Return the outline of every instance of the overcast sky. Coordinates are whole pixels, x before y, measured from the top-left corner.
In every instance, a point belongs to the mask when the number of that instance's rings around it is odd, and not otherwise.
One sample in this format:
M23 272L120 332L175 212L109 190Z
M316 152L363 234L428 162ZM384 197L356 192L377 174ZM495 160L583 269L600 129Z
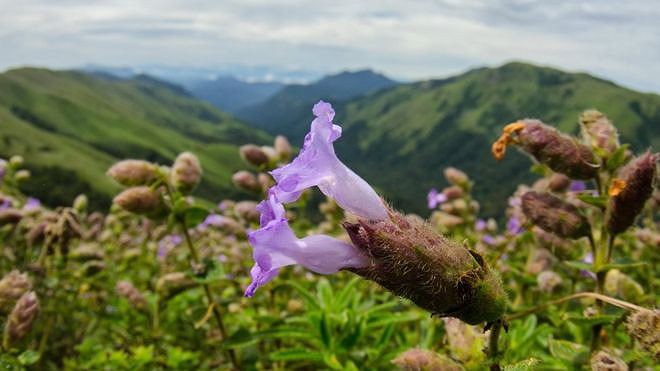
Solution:
M611 0L592 1L560 0L545 1L517 0L360 1L354 0L313 1L291 0L266 1L262 0L168 0L148 1L130 0L108 1L78 0L0 0L0 69L28 64L61 68L68 68L93 63L115 66L134 66L152 64L191 67L217 67L229 65L267 66L325 72L370 67L396 78L413 79L447 76L476 66L497 65L512 60L521 60L572 70L586 71L638 90L660 92L660 2L656 0L633 1Z

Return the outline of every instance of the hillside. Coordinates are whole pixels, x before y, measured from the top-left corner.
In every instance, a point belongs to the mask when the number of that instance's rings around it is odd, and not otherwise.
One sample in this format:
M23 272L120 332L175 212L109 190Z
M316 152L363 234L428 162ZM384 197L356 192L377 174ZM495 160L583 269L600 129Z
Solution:
M266 142L268 138L267 134L248 127L209 105L195 100L179 87L145 76L137 76L128 80L71 72L25 68L8 71L0 76L0 158L21 153L32 170L33 178L26 186L31 193L52 204L62 204L70 201L77 193L84 192L95 195L91 199L98 202L95 207L107 207L112 194L119 188L103 174L114 161L125 158L142 158L168 165L180 151L191 150L199 156L205 171L204 181L197 193L213 199L235 195L236 191L230 184L231 174L241 166L236 146L248 142Z
M327 76L313 83L304 85L300 84L288 85L270 98L262 103L246 107L238 112L237 116L248 122L252 125L273 134L285 133L293 142L300 142L305 134L306 126L300 124L308 121L311 105L320 99L336 102L357 98L398 84L384 75L368 70L362 70L353 72L345 72Z
M223 111L231 113L236 113L245 108L253 105L262 103L283 88L284 84L277 82L257 82L251 83L240 80L230 76L226 76L210 80L199 81L191 84L188 89L194 96L210 103Z
M337 107L338 119L344 126L344 133L337 150L341 157L359 173L382 190L391 201L407 210L425 213L425 195L429 188L444 185L441 170L450 165L464 169L476 182L475 194L482 204L485 215L501 215L508 197L518 183L528 181L532 178L528 170L531 162L517 151L511 151L501 163L497 163L490 154L490 146L504 125L519 118L537 117L568 132L577 132L577 117L584 109L597 108L607 114L619 129L622 141L632 143L632 148L636 153L651 147L660 149L660 96L653 94L642 94L585 74L566 73L558 70L519 63L511 63L497 68L477 69L453 78L402 85ZM310 113L299 124L308 126Z

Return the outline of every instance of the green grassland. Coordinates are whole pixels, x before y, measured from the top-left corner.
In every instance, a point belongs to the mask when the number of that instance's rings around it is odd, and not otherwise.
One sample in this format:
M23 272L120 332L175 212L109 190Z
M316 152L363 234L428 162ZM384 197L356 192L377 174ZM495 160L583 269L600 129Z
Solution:
M230 182L231 174L242 166L237 149L238 145L250 142L265 143L269 138L267 134L251 128L206 104L196 100L177 87L143 76L128 80L121 80L103 76L93 76L77 72L56 72L43 69L25 68L5 72L0 78L0 156L23 155L32 168L34 176L26 186L31 192L52 204L61 204L71 200L79 192L93 193L99 201L98 207L107 206L111 196L118 188L103 174L114 161L126 158L141 158L168 165L178 153L188 150L198 154L206 173L205 181L200 187L199 194L214 199L236 196L236 192Z

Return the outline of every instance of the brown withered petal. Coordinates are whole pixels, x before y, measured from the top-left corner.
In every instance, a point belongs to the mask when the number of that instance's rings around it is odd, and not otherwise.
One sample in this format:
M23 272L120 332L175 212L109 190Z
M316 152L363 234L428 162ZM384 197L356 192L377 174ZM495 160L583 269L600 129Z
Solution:
M660 156L647 151L646 153L630 162L621 169L615 182L618 188L611 192L612 195L609 200L606 213L606 224L608 229L611 233L616 234L623 232L633 224L637 216L642 210L647 200L651 197L656 179L657 167L657 162Z
M577 238L589 236L591 229L588 221L575 206L547 193L539 193L531 191L524 194L521 199L523 212L528 219L544 230L555 234L559 237L577 239Z
M501 317L505 309L507 300L499 276L489 268L480 255L455 242L440 235L427 225L414 218L407 218L394 211L390 211L390 219L381 221L370 221L360 220L356 223L343 223L344 227L355 246L364 251L371 259L371 264L361 268L348 269L366 279L374 281L397 295L408 299L420 307L437 315L456 317L470 324L493 321Z

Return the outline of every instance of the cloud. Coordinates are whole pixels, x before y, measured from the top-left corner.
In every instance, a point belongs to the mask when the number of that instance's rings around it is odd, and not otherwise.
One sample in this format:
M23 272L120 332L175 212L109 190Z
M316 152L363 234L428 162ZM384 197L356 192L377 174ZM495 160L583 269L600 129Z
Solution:
M331 72L347 68L372 67L399 78L415 79L452 74L474 66L499 64L509 60L521 59L571 70L584 70L642 90L660 91L660 28L658 22L660 11L653 0L623 2L612 0L571 1L493 0L350 1L254 0L221 1L177 0L146 1L26 0L22 1L0 0L0 45L5 52L0 54L0 68L14 65L35 64L57 67L71 67L90 62L113 65L157 64L212 67L232 64L269 65L280 68L298 68Z

